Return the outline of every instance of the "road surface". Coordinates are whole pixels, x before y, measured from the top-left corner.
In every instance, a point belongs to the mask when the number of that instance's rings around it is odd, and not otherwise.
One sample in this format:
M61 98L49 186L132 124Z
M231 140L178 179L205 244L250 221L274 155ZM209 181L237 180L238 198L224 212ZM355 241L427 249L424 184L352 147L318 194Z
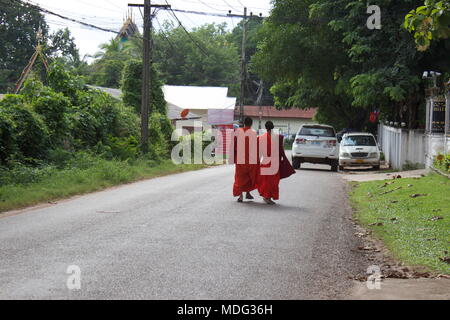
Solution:
M367 268L357 250L346 199L345 184L339 174L330 172L329 167L312 166L281 182L281 200L277 206L268 206L258 198L253 202L238 204L231 195L234 167L220 166L131 184L61 202L44 208L33 209L17 214L0 216L0 299L309 299L344 298L353 284L349 277ZM69 290L67 284L70 275L66 273L69 266L78 266L81 273L79 290Z

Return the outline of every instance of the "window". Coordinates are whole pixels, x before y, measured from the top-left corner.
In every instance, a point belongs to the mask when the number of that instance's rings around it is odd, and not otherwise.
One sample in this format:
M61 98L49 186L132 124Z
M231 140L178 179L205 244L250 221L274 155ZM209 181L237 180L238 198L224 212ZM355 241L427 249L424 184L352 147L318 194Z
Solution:
M376 146L376 144L375 139L371 136L351 136L344 138L341 144L344 146Z
M337 137L333 128L317 126L305 126L300 130L299 135L304 136L309 136L328 137Z

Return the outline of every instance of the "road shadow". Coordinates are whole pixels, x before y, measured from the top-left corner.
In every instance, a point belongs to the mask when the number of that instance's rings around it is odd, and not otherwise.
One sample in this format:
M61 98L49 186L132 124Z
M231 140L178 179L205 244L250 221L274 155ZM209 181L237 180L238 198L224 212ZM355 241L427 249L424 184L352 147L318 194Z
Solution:
M334 172L329 169L319 168L300 168L302 169L297 169L296 172L308 171L317 172L328 172L332 173Z
M249 207L264 211L271 211L273 212L274 210L278 212L288 211L292 212L292 211L308 213L312 211L310 209L298 206L292 206L286 205L281 202L276 202L276 204L274 205L270 205L266 204L262 199L261 202L257 201L249 201L242 203L235 203L241 206Z

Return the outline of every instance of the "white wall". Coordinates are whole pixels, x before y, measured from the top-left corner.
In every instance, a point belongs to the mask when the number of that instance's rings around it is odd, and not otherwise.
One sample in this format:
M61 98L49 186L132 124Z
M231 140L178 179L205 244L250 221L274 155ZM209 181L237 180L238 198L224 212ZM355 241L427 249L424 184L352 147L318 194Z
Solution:
M379 132L378 141L385 155L387 163L394 169L401 169L406 163L419 164L428 167L432 166L435 156L441 153L450 152L450 139L446 140L444 134L432 134L434 135L426 134L421 130L407 130L381 125L379 127ZM445 143L447 147L443 147Z

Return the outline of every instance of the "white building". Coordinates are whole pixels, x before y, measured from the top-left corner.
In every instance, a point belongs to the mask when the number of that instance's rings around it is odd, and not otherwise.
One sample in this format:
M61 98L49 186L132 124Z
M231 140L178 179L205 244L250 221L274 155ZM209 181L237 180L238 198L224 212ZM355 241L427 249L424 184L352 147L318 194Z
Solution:
M234 120L234 110L237 98L228 97L228 88L224 87L179 86L164 85L162 89L167 103L168 113L168 117L176 127L182 127L192 132L195 121L202 123L203 127L207 128L213 125L232 125ZM120 100L122 93L120 89L116 89L99 87L93 87L105 92ZM186 110L189 112L183 119L182 112Z

